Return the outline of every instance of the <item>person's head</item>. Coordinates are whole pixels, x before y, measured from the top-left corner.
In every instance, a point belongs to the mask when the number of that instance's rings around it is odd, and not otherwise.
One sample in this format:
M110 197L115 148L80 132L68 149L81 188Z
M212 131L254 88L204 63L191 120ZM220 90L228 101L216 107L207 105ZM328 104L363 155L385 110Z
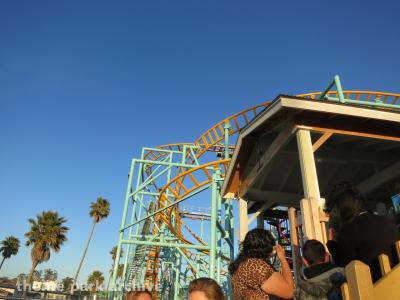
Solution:
M241 244L241 250L247 257L256 258L266 258L272 254L273 248L275 244L275 240L270 231L263 229L256 228L251 230L246 234L245 238Z
M304 265L308 267L314 265L324 263L329 261L329 255L326 251L323 244L320 241L312 239L307 241L306 241L302 248L303 257L302 257Z
M266 230L257 228L253 229L247 233L244 240L241 244L241 247L239 255L235 261L233 261L229 267L229 273L232 275L238 268L240 264L249 258L253 258L266 259L271 256L275 244L275 240L271 233Z
M225 300L225 298L221 288L216 281L210 278L199 278L190 282L189 287L189 300Z
M147 290L141 290L137 291L132 291L128 292L125 296L125 300L152 300L152 294Z
M366 210L366 201L360 190L351 183L347 181L342 181L335 185L332 190L328 196L325 207L326 211L330 212L335 207L338 209L341 221L341 222L345 223L349 223L362 212Z

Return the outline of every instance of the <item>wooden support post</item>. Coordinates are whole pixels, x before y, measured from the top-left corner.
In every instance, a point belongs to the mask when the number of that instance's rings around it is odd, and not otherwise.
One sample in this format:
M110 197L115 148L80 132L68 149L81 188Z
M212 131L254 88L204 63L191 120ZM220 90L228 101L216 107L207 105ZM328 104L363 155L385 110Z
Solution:
M350 263L345 267L345 271L348 284L350 299L353 300L374 300L374 293L372 280L370 270L368 266L360 261L355 260Z
M325 247L327 252L329 252L326 245L328 241L327 232L327 227L326 222L322 222L320 223L322 236L322 241L321 241Z
M264 214L262 211L257 217L257 228L262 229L264 229L265 228L264 223Z
M241 198L239 198L239 242L242 242L244 239L248 231L248 214L247 201Z
M327 233L328 229L327 227L329 220L329 216L324 212L322 207L319 207L319 219L321 228L322 240L323 238L322 242L325 246L327 252L329 252L326 246L326 244L328 240ZM323 203L325 203L325 199L321 199L323 200Z
M324 237L323 235L319 217L320 213L320 208L323 204L323 200L321 199L320 194L317 174L314 157L314 153L310 131L305 129L299 129L296 134L297 138L299 157L300 162L304 194L305 198L301 202L301 207L303 231L307 239L316 239L324 243Z
M310 198L309 200L308 198L310 208L311 216L311 218L312 226L314 238L324 243L324 240L321 228L321 223L319 217L319 208L320 208L318 200L314 198Z
M311 198L309 199L303 199L300 201L301 213L303 232L306 239L316 239L324 243L324 237L322 233L321 224L319 216L320 214L320 210L316 199Z
M381 273L382 277L383 276L389 273L391 269L388 255L382 254L378 257Z
M342 296L343 300L351 300L350 297L348 283L346 282L342 284L341 288Z
M298 237L296 217L296 209L292 207L288 209L288 212L290 228L292 255L293 262L293 266L295 282L297 283L299 278L301 265L300 250L300 246Z
M306 199L302 199L300 202L301 214L301 221L303 234L305 239L315 239L314 232L312 226L311 216L312 217L310 206L310 202Z
M316 169L313 151L313 147L311 139L310 131L305 129L299 129L296 134L298 147L301 170L303 184L304 196L309 199L311 198L320 199L320 194Z

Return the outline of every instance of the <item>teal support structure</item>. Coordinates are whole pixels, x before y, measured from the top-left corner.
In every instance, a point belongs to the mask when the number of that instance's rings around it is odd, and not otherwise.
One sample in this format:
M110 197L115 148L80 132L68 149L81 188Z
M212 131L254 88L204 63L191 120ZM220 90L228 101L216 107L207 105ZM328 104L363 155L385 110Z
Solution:
M213 279L217 278L216 277L215 271L216 265L215 267L216 259L216 250L217 246L216 243L217 235L216 237L217 229L217 209L218 205L217 200L218 202L217 187L217 177L216 173L214 173L212 179L212 189L211 210L210 233L210 254L209 273L209 277Z
M324 92L319 95L319 100L326 100L334 102L338 102L344 104L351 104L361 106L369 107L373 107L400 110L400 104L390 103L385 103L380 100L370 101L349 99L345 97L340 79L339 75L335 75L333 80L328 87ZM334 87L332 86L336 86L336 90L338 97L327 96L328 92Z
M122 299L126 290L145 288L153 292L159 300L185 299L189 281L199 277L210 277L216 279L228 295L229 279L226 272L233 256L233 217L231 201L223 202L220 192L223 181L220 169L213 167L205 168L204 174L209 173L212 178L207 184L202 184L180 198L178 194L183 189L177 182L172 189L161 190L180 173L200 167L196 155L199 146L188 144L178 149L143 148L140 158L132 160L129 174L118 244L118 254L123 251L124 257L117 257L112 276L112 286L122 285L121 291L109 293L109 299ZM229 127L227 124L224 128L224 157L229 157ZM193 203L197 203L203 211L209 209L209 213L192 211L185 208L186 202L189 208L193 207ZM120 259L124 265L123 278L116 278ZM210 192L208 203L203 198ZM163 217L169 216L170 225ZM168 201L164 203L159 202L166 197ZM194 228L200 233L193 233ZM180 237L181 233L185 240Z
M180 289L181 264L181 259L180 255L176 255L175 275L174 292L174 299L178 299L179 295Z
M224 128L224 158L226 159L230 158L229 149L229 132L230 128L229 124L225 123Z
M167 145L156 148L144 147L139 158L133 159L130 167L120 229L118 233L117 257L112 274L112 287L122 286L121 290L108 293L110 299L122 299L127 289L147 288L152 291L158 300L187 299L185 293L191 280L200 277L210 277L215 279L224 289L228 299L230 300L232 287L228 274L228 267L234 256L234 219L232 199L223 199L220 195L228 160L231 154L230 136L238 132L251 122L251 118L256 117L258 113L257 109L267 105L261 105L232 116L219 123L198 139L195 144L187 143ZM385 94L375 94L372 99L370 92L361 93L344 90L337 74L324 92L308 94L310 101L326 101L335 102L345 105L357 105L369 108L374 107L399 111L400 96ZM120 260L124 263L122 278L117 278ZM218 158L210 164L208 160L212 154L206 151L213 151ZM210 211L198 211L190 208L197 206ZM393 201L395 208L400 210L397 197ZM222 156L225 164L220 164ZM357 95L351 99L353 92Z

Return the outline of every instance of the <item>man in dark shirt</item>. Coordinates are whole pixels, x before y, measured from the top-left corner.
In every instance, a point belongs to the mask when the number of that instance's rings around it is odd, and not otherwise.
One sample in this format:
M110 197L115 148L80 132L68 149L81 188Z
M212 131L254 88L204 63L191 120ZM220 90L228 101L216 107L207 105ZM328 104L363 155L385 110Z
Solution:
M327 244L329 250L335 263L339 266L344 267L353 260L359 260L370 266L373 282L377 281L381 276L378 259L379 254L384 254L388 255L392 267L398 263L394 245L396 241L400 240L400 234L393 222L386 218L381 216L375 215L367 211L365 200L359 190L349 183L339 183L333 190L329 197L329 204L331 207L336 205L339 211L342 224L341 228L335 238L331 237Z
M372 278L375 283L381 276L378 258L379 254L384 254L388 255L392 267L397 263L396 257L397 257L394 246L395 242L400 239L400 235L395 226L390 220L384 217L376 215L366 212L357 217L350 223L343 226L338 235L337 241L331 240L327 243L328 248L336 264L343 267L353 260L359 260L368 265L371 269Z

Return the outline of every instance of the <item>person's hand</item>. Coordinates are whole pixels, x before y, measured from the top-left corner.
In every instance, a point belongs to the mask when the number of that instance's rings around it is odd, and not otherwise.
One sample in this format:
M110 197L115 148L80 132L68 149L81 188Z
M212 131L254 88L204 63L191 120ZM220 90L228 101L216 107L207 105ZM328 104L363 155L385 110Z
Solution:
M274 248L279 259L281 260L286 258L285 252L281 245L276 245Z
M328 241L334 240L335 238L336 233L334 229L333 228L329 228L328 231Z

